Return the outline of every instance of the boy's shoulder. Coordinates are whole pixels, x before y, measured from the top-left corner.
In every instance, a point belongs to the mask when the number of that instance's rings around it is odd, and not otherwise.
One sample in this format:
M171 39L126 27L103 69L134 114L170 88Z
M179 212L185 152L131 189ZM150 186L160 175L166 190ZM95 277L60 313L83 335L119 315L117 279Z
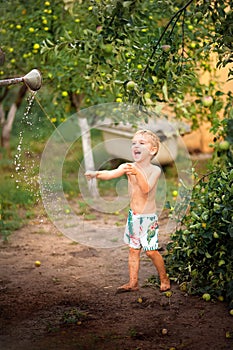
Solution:
M159 175L161 174L162 170L160 166L155 164L151 164L154 174L155 173Z

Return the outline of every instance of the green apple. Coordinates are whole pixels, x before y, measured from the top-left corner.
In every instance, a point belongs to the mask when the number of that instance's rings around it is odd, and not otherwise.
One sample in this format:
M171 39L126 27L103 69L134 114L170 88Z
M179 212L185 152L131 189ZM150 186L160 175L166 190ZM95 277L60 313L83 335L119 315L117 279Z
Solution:
M146 99L150 99L151 98L151 94L148 92L147 91L144 95L145 100Z
M190 45L191 48L196 48L196 43L195 42L191 42Z
M186 292L187 290L187 284L188 283L185 282L181 283L179 287L181 291Z
M102 26L100 25L99 24L96 28L96 30L98 33L102 31Z
M164 52L169 52L171 48L171 46L169 45L162 45L161 47Z
M135 89L137 85L134 81L131 80L127 82L126 87L127 91L130 91Z
M36 262L35 260L35 265L36 267L40 267L41 265L41 263L38 259Z
M229 142L225 140L225 141L220 142L219 145L220 150L224 150L225 151L229 149L230 145L230 143Z
M232 338L233 335L232 332L228 331L226 333L226 338Z
M203 15L204 14L200 11L198 11L195 15L195 16L198 20L202 19Z
M113 46L110 44L105 44L107 45L103 45L102 48L105 52L105 53L109 54L112 53L113 49Z
M209 293L204 293L202 296L203 300L208 301L212 298L211 297Z
M202 99L202 103L204 107L209 107L213 104L213 100L212 96L204 96Z
M167 335L168 334L168 330L165 328L163 328L161 332L162 332L162 335Z

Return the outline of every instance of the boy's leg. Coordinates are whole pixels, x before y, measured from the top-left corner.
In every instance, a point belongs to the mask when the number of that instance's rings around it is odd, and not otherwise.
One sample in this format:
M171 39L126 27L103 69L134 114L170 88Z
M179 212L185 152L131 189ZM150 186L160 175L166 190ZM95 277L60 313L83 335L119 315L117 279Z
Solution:
M164 261L160 253L156 250L152 250L150 251L146 251L146 255L151 259L158 272L160 280L161 283L160 288L161 291L165 291L170 289L170 281L166 273L166 271Z
M138 286L138 277L140 262L140 255L141 249L139 249L129 248L128 266L129 270L129 283L125 284L118 288L118 291L135 291L139 289Z

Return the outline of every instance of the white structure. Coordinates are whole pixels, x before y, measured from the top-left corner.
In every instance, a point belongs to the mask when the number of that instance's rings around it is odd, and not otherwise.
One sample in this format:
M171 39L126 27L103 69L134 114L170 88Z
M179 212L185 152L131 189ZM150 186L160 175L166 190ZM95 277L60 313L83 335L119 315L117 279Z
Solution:
M131 161L133 160L131 153L131 142L134 132L139 129L148 129L154 132L159 137L161 142L159 151L157 155L152 162L156 164L164 165L168 164L172 162L176 159L178 150L178 141L179 131L176 123L172 124L165 119L159 119L157 120L151 120L147 123L139 123L136 128L132 124L128 123L125 124L121 122L119 124L115 124L109 120L106 121L101 125L96 128L103 131L104 144L107 152L111 155L117 158L125 159Z

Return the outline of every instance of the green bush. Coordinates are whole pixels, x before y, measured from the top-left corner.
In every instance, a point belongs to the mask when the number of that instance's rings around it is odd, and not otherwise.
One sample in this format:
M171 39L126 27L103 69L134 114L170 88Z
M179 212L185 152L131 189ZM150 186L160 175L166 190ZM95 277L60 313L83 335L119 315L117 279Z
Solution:
M220 142L216 137L215 148L211 169L208 174L199 179L193 189L189 211L182 220L180 228L175 231L171 238L172 240L167 246L166 264L170 277L180 284L185 282L186 290L192 294L202 294L206 293L210 294L212 298L222 297L230 303L230 307L233 307L233 119L223 120L224 130L221 136L224 136L225 140Z

